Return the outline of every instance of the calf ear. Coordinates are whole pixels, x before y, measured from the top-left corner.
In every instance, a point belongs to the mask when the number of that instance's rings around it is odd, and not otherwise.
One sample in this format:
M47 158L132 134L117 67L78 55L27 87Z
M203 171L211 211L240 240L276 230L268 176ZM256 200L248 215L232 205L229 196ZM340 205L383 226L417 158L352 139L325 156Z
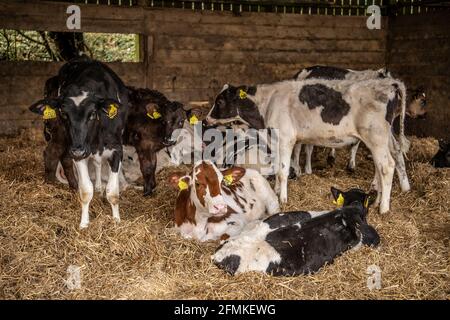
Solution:
M108 117L108 118L113 119L117 116L118 112L120 109L121 108L121 104L117 101L113 99L103 99L105 100L100 100L99 104L98 104L101 108L103 112L105 112Z
M245 168L237 167L231 167L231 168L223 170L222 173L224 177L224 181L228 184L232 184L233 183L240 180L245 174L246 171Z
M186 111L187 118L191 125L195 125L197 122L202 120L202 112L201 108L199 108L195 107L197 108L191 108L191 109Z
M182 190L185 188L187 188L190 182L190 177L188 176L183 172L178 172L170 175L168 179L169 184L176 189Z
M160 110L157 104L153 103L148 103L145 107L146 111L147 111L146 115L150 118L153 119L157 119L161 118L161 115Z
M332 187L331 188L331 192L334 199L334 201L332 202L339 204L340 199L343 199L343 192L340 190L336 188Z
M44 115L44 111L49 109L47 108L49 108L53 110L57 108L58 107L58 103L57 100L51 99L42 99L44 100L40 100L30 106L29 109L30 111L40 115Z

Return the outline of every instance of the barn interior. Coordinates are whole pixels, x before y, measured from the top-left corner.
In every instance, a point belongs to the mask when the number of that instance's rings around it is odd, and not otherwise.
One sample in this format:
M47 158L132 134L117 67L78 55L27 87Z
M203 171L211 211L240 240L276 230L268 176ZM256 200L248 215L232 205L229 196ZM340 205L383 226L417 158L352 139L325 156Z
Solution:
M406 119L406 132L412 144L407 158L407 170L413 190L401 193L398 180L394 179L390 213L383 215L371 208L369 219L382 236L380 248L347 252L316 274L289 278L253 273L231 276L214 266L209 259L219 242L202 243L181 238L173 229L173 210L176 193L167 183L167 177L174 169L165 169L158 177L158 186L153 196L144 198L139 190L129 189L120 194L122 222L118 225L112 221L111 210L106 200L96 195L91 205L91 226L86 230L79 230L79 197L65 185L44 183L42 153L45 146L42 119L29 111L28 107L42 96L45 81L56 74L65 61L12 60L0 51L0 243L0 299L323 299L450 299L449 237L450 233L450 169L435 169L429 162L438 149L438 139L449 140L450 106L450 5L448 1L327 0L321 1L274 0L208 1L87 0L75 1L82 13L81 28L76 32L135 34L135 60L105 62L129 85L159 90L169 98L183 102L207 101L210 105L224 84L258 84L292 78L299 69L315 65L329 65L358 70L386 68L410 88L423 88L427 94L427 119ZM318 148L314 155L313 173L289 182L289 201L282 210L325 210L334 208L329 190L332 185L344 189L352 187L369 188L374 169L366 148L358 154L356 172L345 171L348 149L338 150L336 163L332 168L326 164L326 151ZM70 32L66 26L68 1L0 1L0 29L48 32ZM382 271L382 287L373 291L367 287L368 268L377 265ZM377 5L381 13L381 29L369 29L367 7L372 4ZM66 283L72 266L80 267L82 278L81 287L74 288Z

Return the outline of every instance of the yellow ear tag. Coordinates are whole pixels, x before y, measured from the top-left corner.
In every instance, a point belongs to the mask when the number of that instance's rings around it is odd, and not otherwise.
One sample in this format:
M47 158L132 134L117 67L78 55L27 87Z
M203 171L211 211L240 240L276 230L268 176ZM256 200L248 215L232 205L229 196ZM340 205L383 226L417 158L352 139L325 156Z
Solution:
M344 196L343 198L342 194L339 194L337 201L335 200L332 202L338 206L343 206L344 202Z
M44 110L43 113L43 119L46 120L52 119L56 118L56 114L55 110L48 105L46 105Z
M240 99L245 99L247 98L247 94L244 90L240 89L239 94Z
M365 208L368 208L369 202L369 198L368 196L365 200L364 205Z
M152 114L148 113L147 114L148 117L152 119L157 119L161 117L161 115L158 111L154 110Z
M182 191L188 189L188 185L184 180L180 179L178 183L178 186L181 192Z
M195 115L192 115L189 120L190 124L193 125L197 124L199 120L198 119Z
M223 179L225 183L225 185L229 186L230 185L233 183L233 178L232 174L228 174L230 175L225 175L223 178Z
M109 105L108 116L111 120L112 119L117 115L118 110L116 105L115 104L111 104Z

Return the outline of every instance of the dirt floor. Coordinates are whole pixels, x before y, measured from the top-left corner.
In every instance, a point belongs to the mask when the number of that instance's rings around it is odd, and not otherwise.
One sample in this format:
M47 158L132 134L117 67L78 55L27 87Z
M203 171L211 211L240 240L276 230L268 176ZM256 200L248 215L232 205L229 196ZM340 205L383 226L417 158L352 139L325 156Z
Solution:
M200 243L183 239L173 231L172 215L176 192L166 184L167 170L160 174L156 193L150 198L141 197L141 191L130 189L121 194L121 222L118 226L112 222L110 205L96 193L91 204L91 224L87 230L79 231L80 211L77 195L69 191L67 186L46 184L43 180L42 154L44 144L41 131L29 130L16 138L0 138L0 299L136 299L413 299L450 299L450 261L449 246L450 224L450 169L435 169L427 163L437 149L437 140L411 138L412 146L409 153L408 171L413 191L400 193L397 177L393 188L391 213L380 215L372 208L368 220L378 231L381 237L381 246L377 249L364 248L358 251L347 252L315 275L279 278L257 273L249 273L234 277L226 274L211 263L210 257L217 246L216 242ZM317 210L333 208L329 190L332 185L343 189L355 186L367 189L373 177L373 165L366 157L368 152L361 148L358 154L356 172L352 174L344 170L349 151L339 150L335 167L327 168L325 151L318 149L312 175L289 182L289 201L284 210L310 209ZM370 291L367 287L367 268L374 264L381 269L382 289ZM70 290L65 282L70 265L81 267L81 288Z

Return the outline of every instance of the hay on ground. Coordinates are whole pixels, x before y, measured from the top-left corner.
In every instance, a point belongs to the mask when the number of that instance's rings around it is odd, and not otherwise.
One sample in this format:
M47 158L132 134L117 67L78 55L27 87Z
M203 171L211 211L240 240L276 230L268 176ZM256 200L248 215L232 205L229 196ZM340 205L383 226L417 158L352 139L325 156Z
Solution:
M140 191L129 189L121 195L121 222L118 226L112 221L110 205L96 193L91 205L91 224L87 230L79 231L80 207L77 196L69 191L67 186L43 183L42 153L44 146L41 132L28 130L18 138L0 138L0 299L97 299L101 298L124 299L371 299L448 299L450 295L449 239L450 169L434 169L428 162L437 150L437 140L413 138L408 164L408 171L413 191L401 194L396 177L392 195L391 213L381 216L372 208L369 219L381 236L381 246L377 249L366 248L346 253L314 275L278 278L258 273L250 273L232 277L215 267L209 259L217 246L217 242L200 243L183 239L173 231L172 213L176 194L165 181L170 170L165 170L158 177L158 187L153 197L143 198ZM329 189L332 185L343 189L355 186L367 189L373 177L373 166L363 147L358 154L356 172L352 174L344 170L349 153L345 150L338 150L336 165L332 168L326 167L326 151L318 148L315 157L313 174L289 182L289 201L284 210L313 209L333 209ZM367 268L374 264L382 270L382 289L370 291L367 287ZM72 265L80 267L81 285L79 289L70 290L65 282L68 276L67 269Z

